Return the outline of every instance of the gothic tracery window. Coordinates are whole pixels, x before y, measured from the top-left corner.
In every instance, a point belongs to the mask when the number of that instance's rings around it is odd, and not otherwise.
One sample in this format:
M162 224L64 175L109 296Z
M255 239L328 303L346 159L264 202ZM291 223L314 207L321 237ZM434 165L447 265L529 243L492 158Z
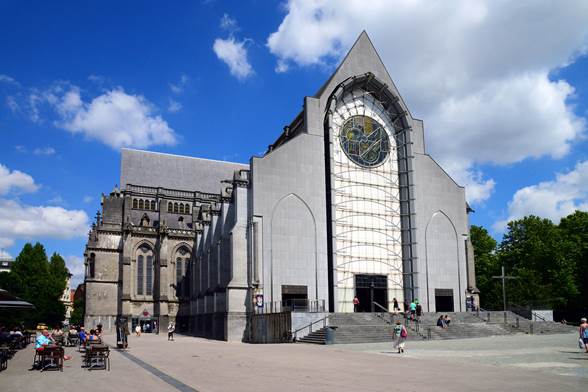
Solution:
M152 210L156 210L156 203L153 199L150 203L150 209Z
M169 213L173 212L173 204L172 202L168 202L168 206L167 211Z
M138 201L137 199L133 199L132 206L132 208L137 209L138 207Z
M136 265L136 295L146 295L151 296L153 292L154 257L153 251L150 246L144 244L137 250Z
M94 278L95 276L95 254L93 253L91 253L88 263L89 264L88 267L88 274L90 278Z
M140 198L138 205L139 207L137 208L141 209L144 209L144 201L141 199Z
M188 295L189 287L188 283L185 278L186 276L190 260L190 251L186 246L181 246L176 253L176 280L176 296L179 297L183 295Z

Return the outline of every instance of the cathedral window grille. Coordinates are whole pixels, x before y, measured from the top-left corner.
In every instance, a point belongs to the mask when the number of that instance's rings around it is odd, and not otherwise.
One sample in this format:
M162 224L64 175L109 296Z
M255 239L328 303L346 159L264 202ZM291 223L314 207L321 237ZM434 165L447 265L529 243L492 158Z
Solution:
M156 210L156 205L155 201L151 201L150 204L150 209L154 211Z
M153 257L152 255L148 255L146 258L146 295L152 295L153 293Z
M186 214L190 214L190 206L191 205L187 204L185 206L185 212Z
M174 213L178 213L179 208L178 203L174 203L173 210Z
M139 295L143 295L143 291L144 271L144 259L143 255L139 255L137 259L137 294Z
M144 201L141 199L140 199L138 204L139 208L140 209L144 209Z
M184 213L184 205L185 204L181 203L179 205L179 213L182 214Z
M168 202L168 206L167 211L169 213L173 212L173 204L172 202Z
M137 199L133 199L133 201L132 208L137 209L138 207L138 201Z

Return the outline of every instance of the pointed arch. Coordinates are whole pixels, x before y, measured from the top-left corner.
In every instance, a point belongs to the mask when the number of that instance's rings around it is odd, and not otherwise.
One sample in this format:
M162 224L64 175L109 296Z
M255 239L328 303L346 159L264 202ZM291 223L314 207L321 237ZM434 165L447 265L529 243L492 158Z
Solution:
M457 292L457 300L458 307L457 311L460 311L462 306L461 301L462 296L461 289L461 277L459 253L459 242L458 233L452 220L448 214L441 210L437 210L431 214L425 229L425 276L427 299L427 310L431 312L431 289L437 288L455 288ZM455 287L455 277L457 277L457 287Z
M270 287L272 300L278 299L282 296L273 291L281 290L282 285L306 285L309 299L318 299L318 262L316 228L316 220L311 208L300 196L292 192L282 197L272 209L270 224L271 235L270 272L271 283Z

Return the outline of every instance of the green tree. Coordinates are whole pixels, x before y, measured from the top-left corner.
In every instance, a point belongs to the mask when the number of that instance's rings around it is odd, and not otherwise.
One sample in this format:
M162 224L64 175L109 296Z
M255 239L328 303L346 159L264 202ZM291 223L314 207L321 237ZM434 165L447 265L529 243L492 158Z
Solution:
M508 297L512 303L549 306L556 309L566 305L567 299L579 294L575 280L575 265L568 252L570 245L566 240L560 229L549 220L533 216L528 216L521 219L510 222L499 248L499 262L505 266L506 272L520 279L508 282Z
M84 322L85 300L82 298L78 298L80 299L75 300L73 306L73 310L70 316L70 324L73 325L82 325Z
M588 312L588 216L588 212L578 211L562 219L559 226L563 236L566 240L567 244L566 252L574 264L574 279L578 290L577 295L571 297L568 302L566 307L565 312L562 316L569 320L573 320L577 321L580 317L584 317Z
M54 325L63 321L65 314L65 307L60 300L66 285L66 279L69 273L61 256L54 254L49 262L44 248L39 242L34 245L27 242L13 264L9 275L1 278L0 283L6 285L8 290L13 294L35 305L35 310L23 313L25 323L29 326L33 326L40 322Z
M502 307L502 299L499 284L492 276L500 274L500 266L497 254L497 243L489 234L485 228L478 226L472 225L470 229L470 240L474 250L476 277L476 284L480 292L480 306L487 309L497 309Z

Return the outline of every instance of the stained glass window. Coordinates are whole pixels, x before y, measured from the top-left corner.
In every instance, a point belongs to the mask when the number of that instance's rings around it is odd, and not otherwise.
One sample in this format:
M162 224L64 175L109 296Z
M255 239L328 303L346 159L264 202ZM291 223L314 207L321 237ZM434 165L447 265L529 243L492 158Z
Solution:
M147 263L146 264L146 295L152 295L153 279L153 256L151 255L147 255L149 256L146 256Z
M142 296L143 292L143 288L144 268L144 257L140 254L137 258L137 294Z
M353 162L363 167L374 167L380 165L387 157L390 150L390 143L388 135L383 126L373 119L367 116L359 115L351 117L344 123L339 136L341 147L349 159Z

